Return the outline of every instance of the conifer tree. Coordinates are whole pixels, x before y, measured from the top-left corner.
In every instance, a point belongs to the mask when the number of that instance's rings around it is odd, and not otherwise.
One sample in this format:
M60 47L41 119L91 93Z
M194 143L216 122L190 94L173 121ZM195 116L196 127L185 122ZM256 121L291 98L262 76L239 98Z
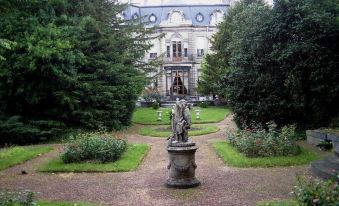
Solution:
M110 0L46 0L40 1L30 0L0 1L0 39L4 38L16 43L10 49L0 48L0 53L4 60L0 62L0 143L22 143L38 141L63 134L70 128L95 129L120 129L130 124L131 116L135 106L135 102L145 83L145 73L150 67L138 63L150 46L148 37L152 31L144 29L143 25L131 20L125 20L120 17L126 6Z

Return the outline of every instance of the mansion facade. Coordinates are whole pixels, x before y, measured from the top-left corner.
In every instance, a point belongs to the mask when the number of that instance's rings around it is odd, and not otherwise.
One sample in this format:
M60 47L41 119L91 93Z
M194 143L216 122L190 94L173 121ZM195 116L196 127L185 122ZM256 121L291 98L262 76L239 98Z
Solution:
M223 20L223 18L230 6L229 0L211 0L207 1L197 0L182 0L136 0L128 2L131 4L124 14L124 18L129 19L143 17L148 21L146 28L157 26L156 35L163 34L164 38L152 40L153 47L145 56L145 62L162 56L163 60L163 64L158 69L159 74L155 85L158 92L168 100L172 100L179 98L193 99L198 95L197 90L197 86L201 73L201 65L205 54L211 53L211 38L217 31L216 25Z

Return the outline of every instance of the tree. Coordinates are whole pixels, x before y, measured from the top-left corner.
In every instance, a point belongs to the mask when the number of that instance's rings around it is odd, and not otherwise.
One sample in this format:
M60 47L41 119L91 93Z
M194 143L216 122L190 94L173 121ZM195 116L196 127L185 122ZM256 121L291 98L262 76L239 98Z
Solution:
M116 1L102 0L83 1L79 0L52 0L36 1L30 0L25 2L17 1L2 1L0 5L0 38L5 38L16 43L11 50L1 50L1 54L7 60L0 62L0 129L1 143L22 143L38 141L65 133L65 129L71 128L94 129L120 129L130 124L135 102L145 83L144 67L148 69L147 65L137 64L149 47L148 38L151 30L145 31L143 25L135 22L121 19L119 14L125 9L127 5L119 5Z
M272 9L259 0L246 0L236 4L220 27L220 31L215 35L213 45L216 50L216 55L225 63L224 78L220 83L218 91L230 100L237 120L246 124L254 122L262 124L272 120L281 125L295 122L301 125L318 127L327 124L331 117L338 115L339 111L337 106L339 102L338 81L339 52L337 40L339 34L338 17L339 8L336 0L317 1L313 0L298 0L294 1L282 0L276 0ZM207 61L210 66L215 62Z

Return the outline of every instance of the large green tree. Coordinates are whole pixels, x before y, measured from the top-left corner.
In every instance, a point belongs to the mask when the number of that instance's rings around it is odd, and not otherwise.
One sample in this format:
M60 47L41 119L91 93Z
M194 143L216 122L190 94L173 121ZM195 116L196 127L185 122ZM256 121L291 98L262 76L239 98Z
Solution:
M148 37L151 30L145 31L143 25L119 17L126 6L110 0L30 0L24 1L14 0L0 1L0 38L16 43L10 49L0 48L0 55L4 58L0 63L0 143L21 143L37 141L64 133L66 129L75 127L89 129L119 129L130 124L135 102L145 83L144 68L149 69L146 65L137 63L150 46Z
M339 30L338 17L339 9L337 0L326 0L322 1L310 0L276 0L272 8L260 0L244 0L238 3L230 11L224 22L220 26L220 31L215 35L213 44L216 51L215 58L222 59L224 69L223 80L217 79L220 93L230 100L238 121L249 123L253 122L262 123L272 120L281 125L296 122L301 125L316 126L326 125L331 118L338 115L339 91L339 50L338 46ZM216 62L206 61L211 66Z

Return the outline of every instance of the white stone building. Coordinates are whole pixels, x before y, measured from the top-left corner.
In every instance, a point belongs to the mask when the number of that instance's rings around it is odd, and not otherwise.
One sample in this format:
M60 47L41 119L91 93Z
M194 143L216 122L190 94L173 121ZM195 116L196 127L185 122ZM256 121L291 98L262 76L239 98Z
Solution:
M228 7L230 6L229 1L221 0L154 0L133 0L129 2L131 5L124 14L124 18L134 18L143 17L150 22L146 27L158 26L157 33L165 34L163 38L153 40L153 47L145 56L146 61L163 55L163 64L158 68L158 72L161 72L157 79L156 85L158 92L169 100L173 100L177 97L191 99L197 95L197 85L201 72L201 65L204 55L211 52L211 44L210 40L212 36L216 31L216 26L218 22L222 21L223 17L227 12Z
M131 6L124 12L124 18L128 19L142 17L149 21L149 23L146 28L157 26L157 34L164 34L164 38L152 41L153 47L145 56L146 61L156 58L163 55L163 64L158 68L158 72L161 72L157 79L156 84L158 92L169 100L173 100L177 98L195 99L197 92L197 86L201 72L201 66L204 56L211 51L211 40L212 36L217 30L216 25L223 20L223 16L227 14L227 10L233 2L233 0L129 0Z

